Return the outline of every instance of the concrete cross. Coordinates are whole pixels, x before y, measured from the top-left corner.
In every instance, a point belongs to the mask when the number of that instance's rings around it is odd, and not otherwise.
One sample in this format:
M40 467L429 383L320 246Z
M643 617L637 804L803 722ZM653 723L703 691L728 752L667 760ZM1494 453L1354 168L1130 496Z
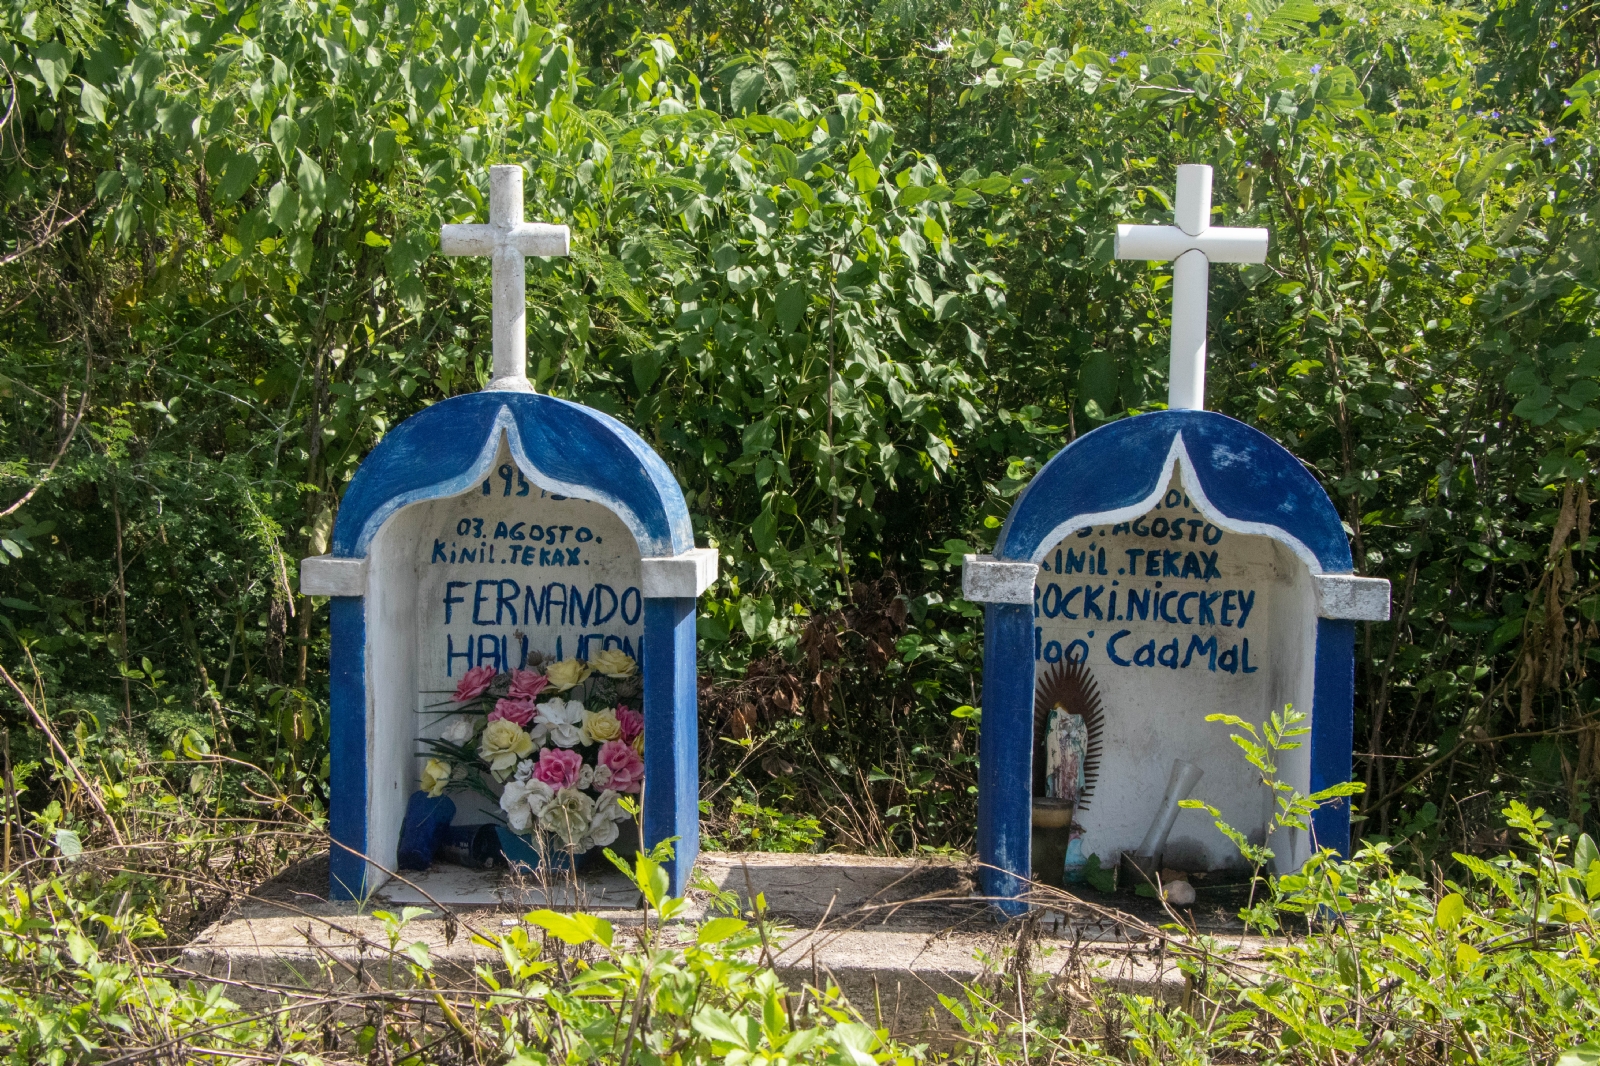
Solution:
M1204 165L1179 165L1172 226L1118 225L1114 257L1121 259L1173 261L1169 402L1169 409L1204 409L1208 306L1209 262L1261 263L1265 261L1269 240L1267 229L1210 227L1212 167Z
M533 391L526 374L526 303L525 256L565 256L569 254L569 231L567 226L523 222L523 172L520 165L503 165L490 167L490 219L488 224L447 224L440 228L440 252L451 256L480 255L492 257L492 303L493 371L487 390Z

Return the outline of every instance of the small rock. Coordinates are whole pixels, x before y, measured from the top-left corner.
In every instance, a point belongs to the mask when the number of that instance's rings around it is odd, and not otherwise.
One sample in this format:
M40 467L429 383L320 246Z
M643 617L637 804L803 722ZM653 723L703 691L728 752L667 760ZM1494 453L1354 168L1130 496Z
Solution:
M1165 885L1164 895L1167 902L1176 906L1187 906L1193 904L1196 898L1195 888L1186 881L1178 880Z

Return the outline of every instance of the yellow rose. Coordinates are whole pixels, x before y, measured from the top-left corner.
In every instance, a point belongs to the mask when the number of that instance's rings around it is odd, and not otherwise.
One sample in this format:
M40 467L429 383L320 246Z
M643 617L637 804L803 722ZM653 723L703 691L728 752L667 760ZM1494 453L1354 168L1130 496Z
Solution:
M531 754L535 746L528 733L511 721L504 719L496 719L487 723L481 739L479 754L487 762L498 779L505 780L513 773L519 760Z
M567 691L584 681L590 675L590 668L586 662L575 660L562 660L549 665L546 671L551 686L558 691Z
M431 757L426 763L421 774L420 788L430 797L435 798L442 795L451 777L451 768L446 762Z
M584 743L601 743L619 738L621 734L621 725L612 709L604 709L597 712L585 712L582 728Z
M633 676L638 670L636 660L619 649L607 649L601 651L593 657L592 663L594 670L606 676L621 679Z

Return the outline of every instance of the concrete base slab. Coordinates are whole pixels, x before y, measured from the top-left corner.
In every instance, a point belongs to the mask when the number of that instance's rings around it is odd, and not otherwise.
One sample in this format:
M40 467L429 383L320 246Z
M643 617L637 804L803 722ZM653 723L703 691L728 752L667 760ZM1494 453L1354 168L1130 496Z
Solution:
M692 923L736 907L749 914L758 895L778 928L770 947L773 964L789 987L837 985L867 1022L885 1024L905 1038L943 1040L953 1033L953 1019L939 1006L939 995L962 997L964 987L994 975L996 962L1024 954L1034 972L1069 981L1101 976L1119 990L1176 999L1185 983L1162 939L1153 939L1099 907L1039 910L1032 920L1000 924L985 901L975 896L971 864L939 859L889 859L870 856L702 853L685 921L669 926L663 935L692 937ZM499 951L482 944L523 923L522 915L535 907L578 908L605 916L625 938L644 920L637 891L615 870L547 885L515 880L502 873L442 867L392 883L366 904L330 902L310 890L316 871L297 870L262 887L185 947L177 963L197 976L229 984L231 999L268 1002L282 991L359 992L408 984L408 971L389 952L390 928L374 913L421 905L430 913L404 927L400 944L426 943L440 984L460 988L476 987L475 968L498 966Z
M576 882L566 878L554 883L544 883L495 870L480 870L440 864L427 871L409 872L403 882L396 880L384 886L380 896L393 904L426 905L439 904L455 907L500 907L576 909L633 910L642 907L642 895L620 871L581 876Z

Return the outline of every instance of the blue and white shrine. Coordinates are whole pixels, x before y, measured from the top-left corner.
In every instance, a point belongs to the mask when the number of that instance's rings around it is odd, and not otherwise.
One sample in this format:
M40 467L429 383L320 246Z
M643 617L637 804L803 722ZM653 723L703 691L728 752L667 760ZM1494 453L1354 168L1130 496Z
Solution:
M301 592L331 599L331 888L335 898L365 898L394 872L403 818L424 762L418 747L440 717L428 711L471 667L522 668L534 652L550 659L588 658L605 649L622 650L639 661L643 674L644 759L643 846L677 837L672 890L681 894L699 843L695 599L715 578L717 553L694 547L686 500L668 466L636 433L605 413L535 392L526 377L525 256L567 255L567 227L524 223L521 166L490 168L490 224L443 226L441 252L492 256L494 374L484 391L440 401L393 429L364 461L343 496L329 554L302 561Z
M1350 547L1337 511L1319 483L1291 453L1255 428L1203 408L1209 262L1264 262L1267 231L1211 227L1211 168L1180 166L1173 226L1118 226L1117 258L1175 261L1169 408L1115 421L1074 440L1043 467L1017 501L1003 527L993 556L967 556L962 582L967 599L986 603L978 842L985 894L1014 902L1033 873L1034 830L1059 834L1066 863L1118 866L1123 856L1201 874L1238 864L1238 852L1202 810L1178 810L1176 801L1193 795L1219 808L1228 823L1260 841L1273 812L1271 792L1210 714L1229 713L1258 724L1288 703L1309 716L1309 741L1279 760L1282 778L1305 795L1349 780L1352 769L1355 622L1389 617L1388 582L1354 576ZM1320 847L1348 853L1351 824L1348 800L1319 807L1308 831L1272 836L1278 870L1296 869Z

